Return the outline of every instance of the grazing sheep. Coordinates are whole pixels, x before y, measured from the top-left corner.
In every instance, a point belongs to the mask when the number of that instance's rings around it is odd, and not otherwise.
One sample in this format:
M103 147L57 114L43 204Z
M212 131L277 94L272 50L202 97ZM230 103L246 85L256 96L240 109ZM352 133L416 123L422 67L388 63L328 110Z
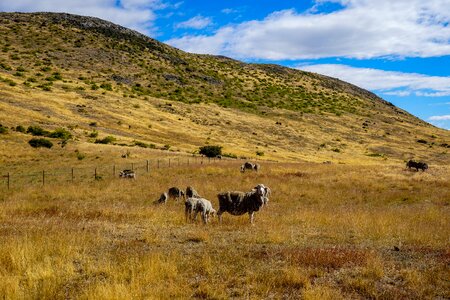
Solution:
M422 162L417 162L413 160L409 160L406 164L406 167L410 169L415 167L417 172L420 168L422 171L426 171L424 170L428 169L428 165L426 163Z
M169 200L170 199L175 199L177 202L179 198L185 198L185 196L184 192L180 189L176 187L171 187L168 191Z
M198 198L195 207L195 211L193 219L196 220L196 217L199 212L201 213L203 223L205 224L209 223L208 222L211 215L213 217L216 213L216 211L212 206L211 202L203 198ZM195 198L190 198L193 199Z
M161 194L159 199L154 202L156 204L166 204L168 199L168 195L167 192L165 192Z
M136 173L132 170L127 169L119 172L119 177L122 178L127 178L136 179Z
M186 195L187 198L201 198L201 197L195 189L191 186L187 186L185 195Z
M199 198L194 198L190 197L186 199L185 204L185 218L187 223L188 221L189 220L193 220L193 215L196 209L197 201L198 203Z
M260 165L258 164L254 164L250 162L245 162L242 166L241 164L240 170L242 173L245 172L246 169L258 171L260 169Z
M218 194L219 205L219 209L217 213L220 224L222 220L222 215L225 211L233 215L242 215L248 213L249 215L250 223L253 223L254 213L258 211L268 200L268 191L264 185L260 184L253 189L249 192L246 193L237 191L231 191L223 192Z

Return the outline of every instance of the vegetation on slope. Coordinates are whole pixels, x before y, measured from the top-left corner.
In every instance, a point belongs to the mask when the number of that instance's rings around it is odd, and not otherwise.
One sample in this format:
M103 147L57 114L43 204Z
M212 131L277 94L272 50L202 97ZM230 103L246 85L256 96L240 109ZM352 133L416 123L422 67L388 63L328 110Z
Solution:
M49 131L62 127L71 129L77 142L86 142L95 128L99 141L108 136L115 136L118 144L135 145L134 141L146 145L192 152L200 146L211 143L223 146L225 153L249 157L264 153L267 159L331 158L344 161L356 156L362 159L378 154L399 159L408 159L416 155L440 160L445 159L447 148L438 145L449 144L447 131L437 129L410 115L371 93L333 78L274 65L246 64L226 57L189 54L173 48L133 31L100 19L63 14L43 13L29 14L1 13L0 25L0 117L8 127L40 125ZM416 140L427 140L427 145L417 145ZM20 143L20 135L15 138Z

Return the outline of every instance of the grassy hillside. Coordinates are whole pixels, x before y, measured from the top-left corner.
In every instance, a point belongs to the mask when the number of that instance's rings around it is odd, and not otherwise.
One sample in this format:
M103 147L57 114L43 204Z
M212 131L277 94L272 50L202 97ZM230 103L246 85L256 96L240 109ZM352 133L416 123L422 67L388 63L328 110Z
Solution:
M11 127L37 125L49 131L62 127L70 131L74 137L61 152L51 148L49 155L74 158L73 152L79 148L86 149L87 159L98 156L100 149L93 141L112 135L120 147L137 145L178 152L191 153L206 144L217 144L224 147L224 152L232 156L279 160L300 160L377 163L384 160L396 161L416 158L439 164L448 161L449 132L434 127L416 118L365 90L332 78L273 65L247 64L224 57L189 54L168 46L130 30L99 19L63 14L24 14L2 13L0 20L0 116L1 124L11 130L1 135L0 151L4 166L22 161L23 157L36 152L27 145L30 136L10 129ZM152 150L146 149L146 155L160 155Z

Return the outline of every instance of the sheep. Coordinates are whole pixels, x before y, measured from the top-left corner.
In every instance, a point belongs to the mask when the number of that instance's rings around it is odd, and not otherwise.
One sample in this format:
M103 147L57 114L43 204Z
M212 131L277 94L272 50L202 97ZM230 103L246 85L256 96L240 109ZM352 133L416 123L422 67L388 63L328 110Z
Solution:
M158 199L153 203L158 204L166 204L168 199L168 195L167 192L165 192L161 194L159 199Z
M196 220L196 217L199 212L201 213L203 224L207 224L209 220L209 217L212 216L212 217L216 214L216 210L212 207L212 205L210 201L203 198L198 198L195 208L195 211L193 219Z
M197 192L192 186L187 186L186 190L185 195L187 198L201 198L201 197Z
M187 223L188 221L193 219L193 215L196 209L197 201L198 203L199 198L196 198L190 197L186 199L185 204L185 218Z
M248 212L250 221L253 225L254 213L258 211L268 200L268 191L264 185L260 184L253 189L249 192L246 193L237 191L231 191L223 192L218 194L219 205L219 209L217 215L219 219L219 223L223 222L222 221L222 215L225 211L233 215L242 215Z
M126 169L124 170L119 172L119 177L122 178L127 178L136 179L136 173L132 170Z
M256 163L246 162L242 165L241 164L240 170L242 173L245 172L246 169L257 171L260 169L260 165Z
M185 196L184 192L180 189L176 187L171 187L168 191L169 200L170 199L175 199L177 202L179 198L185 198Z
M270 188L263 185L264 184L261 184L257 185L263 187L264 191L264 204L262 205L268 205L269 199L270 194L271 196L271 190Z
M210 216L214 216L216 214L216 210L212 207L212 205L210 201L203 198L188 198L185 202L185 216L186 222L189 220L196 220L197 215L200 211L201 214L203 223L206 224L208 223Z

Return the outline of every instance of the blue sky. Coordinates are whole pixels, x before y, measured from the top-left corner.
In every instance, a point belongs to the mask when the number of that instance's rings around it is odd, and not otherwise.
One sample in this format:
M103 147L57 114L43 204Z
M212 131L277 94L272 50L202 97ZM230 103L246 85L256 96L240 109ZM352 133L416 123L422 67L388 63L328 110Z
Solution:
M136 30L188 52L224 55L247 62L274 63L336 77L370 90L376 94L426 121L443 128L450 129L450 0L323 0L303 1L283 0L237 1L233 0L219 1L173 0L38 0L0 1L0 11L19 11L23 12L46 11L65 12L99 17Z

